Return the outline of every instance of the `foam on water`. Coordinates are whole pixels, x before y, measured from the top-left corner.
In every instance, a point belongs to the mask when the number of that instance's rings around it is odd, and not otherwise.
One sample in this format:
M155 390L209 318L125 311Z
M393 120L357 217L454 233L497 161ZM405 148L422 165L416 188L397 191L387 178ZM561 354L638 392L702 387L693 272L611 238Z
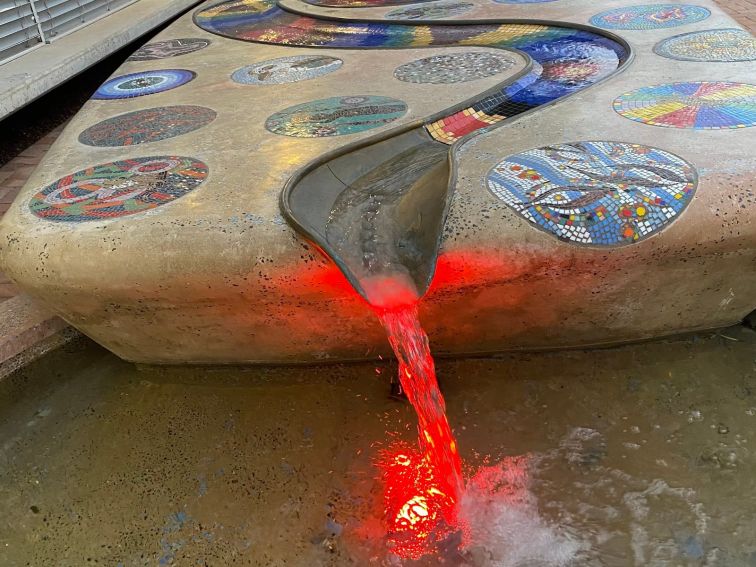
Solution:
M462 500L460 515L466 534L466 542L464 546L474 565L504 567L561 567L570 565L583 546L579 539L560 526L552 525L540 516L537 497L530 489L531 478L528 471L532 460L528 457L511 457L503 460L497 464L480 470L468 483L467 490Z

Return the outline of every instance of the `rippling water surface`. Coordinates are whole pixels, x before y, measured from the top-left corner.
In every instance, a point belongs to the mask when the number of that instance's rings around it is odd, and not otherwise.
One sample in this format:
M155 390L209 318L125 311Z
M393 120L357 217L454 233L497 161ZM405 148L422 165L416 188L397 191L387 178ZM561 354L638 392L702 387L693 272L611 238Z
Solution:
M418 427L410 405L389 399L388 377L398 371L394 364L333 365L314 368L137 368L84 341L52 354L0 384L0 565L319 565L598 566L756 566L753 520L756 516L756 333L740 327L717 333L598 351L508 355L493 359L437 360L437 372L469 484L460 511L465 530L418 563L397 558L388 551L382 519L382 487L373 462L390 443L415 441Z

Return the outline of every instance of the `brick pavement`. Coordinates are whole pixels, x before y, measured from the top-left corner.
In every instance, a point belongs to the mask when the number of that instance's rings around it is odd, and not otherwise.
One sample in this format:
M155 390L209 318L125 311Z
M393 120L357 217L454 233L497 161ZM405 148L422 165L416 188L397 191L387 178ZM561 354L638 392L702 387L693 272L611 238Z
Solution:
M19 191L52 144L57 138L65 125L61 125L55 128L0 168L0 217L7 211ZM6 276L0 271L0 302L17 294L17 287L8 280Z
M64 125L57 127L6 164L0 168L0 217L7 210L28 177L62 130ZM718 3L725 11L753 33L756 32L756 0L724 0ZM0 302L13 296L17 293L17 289L0 271Z

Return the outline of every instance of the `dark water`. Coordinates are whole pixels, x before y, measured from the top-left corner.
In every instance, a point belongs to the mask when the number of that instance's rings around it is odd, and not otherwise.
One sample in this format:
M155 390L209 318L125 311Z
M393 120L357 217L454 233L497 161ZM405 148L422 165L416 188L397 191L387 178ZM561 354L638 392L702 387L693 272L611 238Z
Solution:
M337 365L312 368L137 368L88 343L83 343L58 351L0 384L0 565L361 565L398 565L387 553L382 518L382 489L373 462L387 439L415 442L418 426L411 406L389 399L388 377L398 370L394 364ZM462 509L471 533L464 554L451 551L417 564L536 566L756 566L753 520L756 516L756 334L740 327L713 334L598 351L505 356L494 359L436 361L449 418L470 480Z

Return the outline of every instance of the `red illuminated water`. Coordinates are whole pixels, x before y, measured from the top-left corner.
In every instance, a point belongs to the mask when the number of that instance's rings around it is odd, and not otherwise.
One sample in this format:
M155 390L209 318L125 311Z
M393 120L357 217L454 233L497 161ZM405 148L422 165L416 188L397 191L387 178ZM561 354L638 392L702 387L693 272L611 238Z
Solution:
M379 464L382 470L385 487L385 502L389 536L395 554L407 558L417 558L430 551L434 543L441 541L456 529L457 509L464 487L457 444L447 419L444 399L439 389L427 335L419 323L417 303L412 302L389 309L376 309L399 363L399 376L402 386L418 417L419 449L408 446L396 446L384 453Z

